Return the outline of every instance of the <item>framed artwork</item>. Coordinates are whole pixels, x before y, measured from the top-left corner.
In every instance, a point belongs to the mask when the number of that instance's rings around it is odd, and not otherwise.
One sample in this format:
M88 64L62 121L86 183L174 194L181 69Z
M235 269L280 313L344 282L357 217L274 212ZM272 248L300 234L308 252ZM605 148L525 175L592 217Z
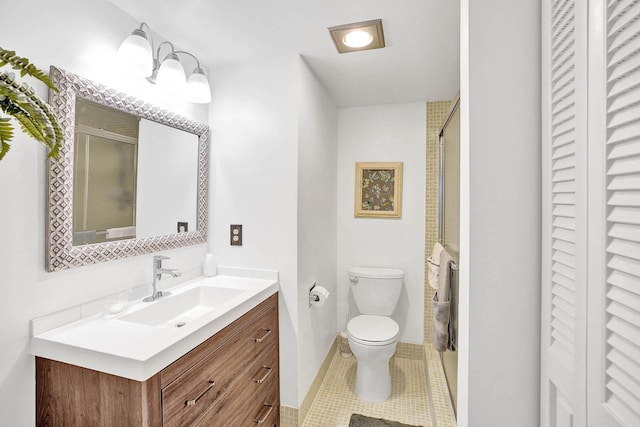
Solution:
M401 218L402 184L402 162L357 162L356 167L355 190L355 217Z

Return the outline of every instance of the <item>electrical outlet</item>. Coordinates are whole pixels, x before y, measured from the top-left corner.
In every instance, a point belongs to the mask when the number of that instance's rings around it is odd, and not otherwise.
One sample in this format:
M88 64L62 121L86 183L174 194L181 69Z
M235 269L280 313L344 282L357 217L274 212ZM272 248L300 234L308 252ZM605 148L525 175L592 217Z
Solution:
M188 222L182 222L178 221L177 224L177 232L179 233L188 232Z
M242 225L238 224L231 224L230 227L230 245L235 246L242 246Z

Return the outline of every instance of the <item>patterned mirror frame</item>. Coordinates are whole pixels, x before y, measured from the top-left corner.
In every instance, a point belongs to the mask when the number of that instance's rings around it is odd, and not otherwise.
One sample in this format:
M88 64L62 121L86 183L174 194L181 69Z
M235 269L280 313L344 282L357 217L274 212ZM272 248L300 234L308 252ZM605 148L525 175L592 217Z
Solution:
M59 91L49 91L49 102L59 121L63 132L64 139L59 161L48 159L48 206L46 264L47 271L52 272L129 257L203 243L207 242L208 208L209 157L209 129L207 125L192 120L175 113L167 111L128 95L55 67L50 68L50 78ZM183 233L83 245L73 247L73 177L75 106L77 97L106 106L197 135L199 139L198 156L197 213L197 223L196 230Z

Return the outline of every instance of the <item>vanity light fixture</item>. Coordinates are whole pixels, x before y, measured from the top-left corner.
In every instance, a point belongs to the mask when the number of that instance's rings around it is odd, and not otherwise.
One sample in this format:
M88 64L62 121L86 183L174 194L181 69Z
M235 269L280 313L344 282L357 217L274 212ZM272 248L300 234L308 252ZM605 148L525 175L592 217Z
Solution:
M150 83L155 84L167 93L176 94L184 93L186 100L195 103L211 103L211 91L209 82L197 58L189 52L176 50L171 42L165 41L159 44L154 54L154 49L151 28L144 22L136 29L122 43L117 53L118 62L124 71L129 74L140 77L146 77ZM197 64L187 80L183 65L178 54L192 57ZM160 61L160 51L163 46L167 46L172 50Z
M331 27L328 29L336 48L339 53L345 53L366 50L381 48L385 47L383 28L381 19L360 22Z
M151 45L146 34L142 29L143 23L139 29L135 29L123 42L117 52L117 59L121 68L128 74L139 77L148 77L152 74L153 68L153 53Z
M155 84L164 91L170 94L178 95L184 92L187 83L185 71L172 45L171 44L171 53L167 54L163 61L161 62L159 67L157 66L158 61L154 59L154 68L153 73L147 80ZM158 48L158 58L159 54L161 44Z

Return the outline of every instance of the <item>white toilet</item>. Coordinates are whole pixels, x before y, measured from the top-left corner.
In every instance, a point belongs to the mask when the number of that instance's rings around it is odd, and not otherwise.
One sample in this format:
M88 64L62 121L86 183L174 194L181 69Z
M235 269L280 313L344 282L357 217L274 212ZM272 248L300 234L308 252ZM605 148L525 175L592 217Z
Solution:
M381 402L387 399L391 392L391 380L389 370L389 360L394 354L399 333L399 325L390 317L398 302L402 287L403 277L403 271L398 269L359 267L349 269L349 277L352 293L360 314L349 321L346 328L350 347L357 360L355 392L363 400L370 402Z

